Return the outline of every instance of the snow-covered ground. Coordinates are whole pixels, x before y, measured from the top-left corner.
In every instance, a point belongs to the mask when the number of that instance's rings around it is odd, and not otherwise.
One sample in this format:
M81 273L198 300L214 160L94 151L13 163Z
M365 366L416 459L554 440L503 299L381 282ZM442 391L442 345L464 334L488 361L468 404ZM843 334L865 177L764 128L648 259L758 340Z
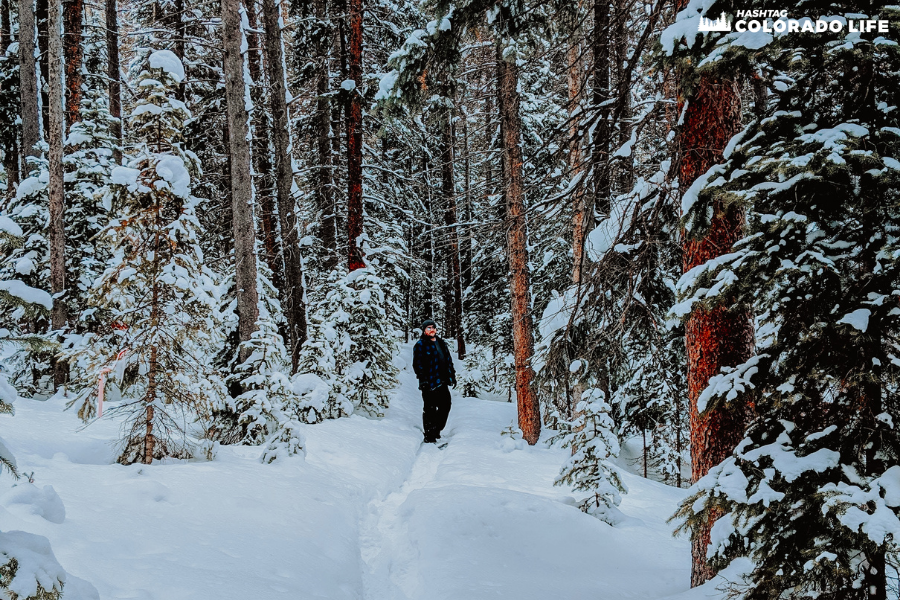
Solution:
M691 556L687 539L674 539L666 521L685 492L625 473L628 490L620 509L630 518L614 528L575 509L570 491L551 485L568 451L528 446L500 434L515 418L514 404L454 396L443 449L421 443L421 400L409 362L411 346L402 346L400 384L387 416L380 422L356 416L307 427L307 455L263 466L258 447L221 447L215 461L175 461L148 466L114 464L117 423L104 419L85 428L60 401L19 400L15 418L0 417L0 430L17 458L21 472L33 474L35 490L26 481L0 477L0 531L20 529L48 537L58 560L70 574L93 583L102 599L178 600L359 599L369 600L586 599L657 599L687 591Z

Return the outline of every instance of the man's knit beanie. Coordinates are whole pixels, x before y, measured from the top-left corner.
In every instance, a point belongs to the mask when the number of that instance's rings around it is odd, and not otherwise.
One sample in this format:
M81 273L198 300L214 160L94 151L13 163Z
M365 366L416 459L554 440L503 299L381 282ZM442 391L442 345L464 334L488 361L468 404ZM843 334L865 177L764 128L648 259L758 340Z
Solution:
M430 326L435 326L436 328L436 324L432 319L428 319L422 322L421 329L423 330Z

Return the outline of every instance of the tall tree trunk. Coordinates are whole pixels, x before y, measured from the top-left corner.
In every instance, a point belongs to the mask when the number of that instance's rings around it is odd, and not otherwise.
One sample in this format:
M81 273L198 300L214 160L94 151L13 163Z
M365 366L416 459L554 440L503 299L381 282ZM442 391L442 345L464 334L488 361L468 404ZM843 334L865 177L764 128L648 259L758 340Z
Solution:
M611 39L611 53L614 58L614 68L616 81L615 90L616 95L613 110L613 121L618 129L615 146L620 147L630 139L632 127L631 120L632 115L631 98L631 77L632 69L628 62L629 41L628 12L632 5L630 0L617 0L614 4L615 10ZM617 163L615 171L615 189L614 194L625 193L629 191L633 185L634 169L633 160L625 159Z
M585 84L584 64L581 56L582 42L578 11L573 9L569 31L569 44L567 50L567 73L569 133L569 143L568 162L570 175L573 179L582 175L584 159L581 135L582 101ZM579 182L572 195L572 236L573 250L572 281L575 286L581 285L584 262L584 252L588 223L592 221L592 216L587 206L584 182ZM572 418L582 398L584 387L583 381L577 380L571 388L571 394L566 394L564 406L559 407L566 418ZM567 389L570 383L566 382ZM569 357L574 360L574 356Z
M748 311L721 307L711 310L695 309L686 322L686 344L688 359L688 387L691 439L692 479L694 483L730 455L743 436L748 412L745 407L722 407L699 414L697 400L712 376L718 374L723 366L733 367L746 361L752 354L754 343L753 325ZM730 139L740 130L740 99L737 86L734 81L718 80L703 76L689 99L680 136L679 188L685 190L711 167L723 160L722 152ZM734 205L726 207L717 201L713 206L713 218L708 231L702 239L686 238L683 243L683 266L684 272L728 252L734 243L742 237L745 219L743 211ZM692 586L701 585L716 574L706 561L706 552L714 519L710 520L692 540Z
M65 0L64 7L64 20L65 34L63 42L63 47L65 63L66 104L66 134L70 129L73 123L80 120L80 112L82 76L81 69L83 51L82 47L83 15L84 11L83 0Z
M456 335L458 355L460 359L464 358L466 350L462 324L462 301L461 270L459 246L457 227L457 217L456 194L454 180L453 126L452 117L452 111L447 109L442 130L442 189L445 206L444 220L447 227L447 233L450 268L451 302L450 310L452 317L453 331Z
M569 148L568 159L570 175L573 179L581 175L583 168L583 155L580 135L582 90L584 85L583 63L581 59L581 42L576 26L570 33L569 45L567 49L567 71L569 134ZM586 229L586 213L584 187L581 182L574 191L572 200L573 216L572 221L573 243L573 257L572 280L575 285L580 284L583 266Z
M36 43L35 34L35 8L34 0L19 0L19 47L21 115L22 123L22 151L24 157L36 157L40 154L36 147L40 139L41 125L41 118L39 108L39 96L35 50ZM30 169L25 163L24 170L26 177Z
M431 193L430 171L427 158L423 152L422 157L423 191L422 197L424 204L426 217L428 221L425 231L420 231L419 235L423 248L421 253L425 266L425 285L422 295L423 318L431 319L435 318L434 309L433 279L432 275L435 271L435 265L432 228L432 211L433 205Z
M260 210L259 219L261 227L260 235L266 263L272 274L272 283L279 293L280 300L284 302L286 298L281 244L279 239L274 194L275 189L270 144L271 139L270 116L266 110L256 110L254 114L254 132L253 161L256 178L255 188ZM255 0L244 0L250 30L247 35L249 50L248 59L250 76L252 80L252 97L255 106L265 106L266 87L262 72L262 59L258 28L257 6Z
M508 238L508 254L511 280L513 342L519 426L525 440L533 446L540 438L541 422L539 403L532 386L534 375L531 362L534 351L533 324L531 309L526 220L524 197L523 162L520 134L518 80L518 67L515 62L501 61L501 111L503 158L506 197Z
M8 144L4 149L4 168L7 174L7 186L6 195L9 199L14 195L15 185L19 180L19 156L18 143L17 139L11 139ZM5 55L8 48L12 40L11 31L11 0L0 0L0 55Z
M66 329L67 315L67 308L64 296L66 282L64 213L65 209L64 188L63 149L65 119L64 110L62 20L62 0L52 0L49 7L49 63L50 127L48 133L49 151L48 158L49 180L49 242L51 291L54 296L51 317L52 329L62 333ZM57 388L66 382L68 372L65 361L54 361L54 383Z
M121 90L119 51L119 34L117 0L106 0L105 8L106 36L106 42L108 58L107 69L109 104L109 113L115 119L110 130L118 146L122 144L122 123ZM122 162L122 152L117 148L114 152L114 159L117 164Z
M463 219L466 225L460 229L461 233L461 253L462 287L464 292L471 285L472 275L472 247L471 230L472 212L470 143L468 131L468 118L467 113L462 120L463 128L464 185L464 204ZM463 299L463 313L466 309L465 299Z
M610 78L609 19L609 0L594 0L594 26L592 43L593 65L593 104L597 111L592 153L594 195L593 210L607 216L611 209L611 187L609 161L611 140L609 119L610 113L609 106L603 103L609 98Z
M10 44L11 42L11 29L10 0L0 0L0 53L4 53Z
M361 104L362 82L363 5L363 0L349 0L349 79L355 83L355 87L350 93L349 112L347 116L348 176L348 270L352 271L365 266L362 249L359 245L358 238L363 234L362 167L362 108Z
M39 54L39 74L38 87L41 100L41 109L42 129L45 139L50 127L49 122L49 81L48 62L49 58L48 37L48 0L36 0L36 8L35 12L37 31L37 43Z
M318 209L321 215L320 234L324 254L323 267L325 271L331 271L337 266L339 259L337 240L336 208L333 191L331 128L332 113L330 101L326 96L329 86L328 40L323 35L315 40L316 88L317 96L315 118L317 161L317 168L315 180ZM323 22L326 18L325 0L313 0L316 19Z
M185 60L187 36L184 15L186 10L184 0L175 0L175 8L173 18L173 24L176 34L174 42L174 52L184 66L186 75L178 85L175 94L177 100L184 102L186 98L186 80L189 75L188 70L188 66Z
M252 211L252 187L250 167L251 163L249 135L248 113L245 104L245 81L243 72L242 35L239 11L241 0L221 0L224 60L225 89L228 119L230 166L230 185L232 200L233 222L239 338L241 342L249 341L257 328L258 312L257 271L254 243L254 221ZM239 359L242 363L249 356L249 349L243 349L239 355Z
M276 186L282 238L282 249L285 268L285 311L289 328L292 360L292 372L296 371L301 344L307 340L307 329L304 286L295 203L291 193L294 186L292 159L292 146L286 96L287 92L284 68L284 54L280 24L280 2L276 4L275 0L263 0L263 11L266 30L266 63L272 90L270 96L273 121L273 137L275 153Z

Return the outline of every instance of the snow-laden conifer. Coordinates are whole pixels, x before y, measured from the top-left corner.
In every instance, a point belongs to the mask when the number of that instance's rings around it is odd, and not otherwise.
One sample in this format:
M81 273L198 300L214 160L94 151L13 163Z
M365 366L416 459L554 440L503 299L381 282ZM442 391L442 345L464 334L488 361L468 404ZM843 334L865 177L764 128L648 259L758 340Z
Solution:
M611 524L621 522L621 513L617 508L621 501L621 494L627 491L616 469L609 461L619 455L619 447L615 424L610 414L610 408L605 399L605 392L596 388L588 388L576 408L576 417L571 424L571 431L563 447L572 447L572 453L556 481L557 485L567 484L583 496L579 501L579 506L583 511Z
M130 128L136 137L136 149L123 166L113 169L108 193L118 217L109 223L104 239L112 248L107 268L91 290L91 304L108 313L110 321L84 345L67 356L79 374L77 399L91 407L101 374L111 369L124 400L112 410L123 422L121 463L146 462L166 456L191 456L191 428L198 418L205 417L225 390L210 362L211 350L219 341L220 321L216 307L214 274L204 265L198 239L197 200L191 193L192 176L200 175L195 156L182 148L180 137L182 125L189 115L183 103L174 98L173 91L184 75L182 64L171 51L157 51L150 55L147 66L138 79L139 100L130 116ZM92 410L82 410L84 418L92 416Z
M682 208L689 229L703 227L716 207L738 203L747 207L747 235L726 254L688 271L678 284L682 300L674 311L684 316L695 306L752 307L757 317L757 353L746 362L715 375L697 401L699 410L738 406L752 399L755 416L734 454L698 481L678 513L682 528L696 530L716 517L706 555L720 568L740 554L752 558L752 569L737 590L747 598L885 598L887 562L900 541L900 443L897 387L900 320L900 204L900 81L896 67L900 62L896 33L850 32L844 17L819 17L844 22L842 27L815 34L765 35L751 45L734 36L715 45L715 37L699 46L708 69L748 65L768 84L770 96L756 118L728 145L724 164L713 167L684 194ZM842 15L862 11L857 3L831 3L828 14ZM705 8L691 2L678 21L694 20ZM816 3L803 2L794 7L798 14L820 14ZM896 8L857 17L897 19ZM705 10L713 16L728 6L718 2Z
M392 361L397 351L397 344L382 290L383 282L368 266L348 274L340 268L333 272L325 286L324 297L313 305L309 323L309 337L302 350L298 372L312 374L327 384L328 396L322 413L325 418L337 418L358 411L380 417L388 406L388 391L395 387L397 370ZM314 387L309 381L304 387Z

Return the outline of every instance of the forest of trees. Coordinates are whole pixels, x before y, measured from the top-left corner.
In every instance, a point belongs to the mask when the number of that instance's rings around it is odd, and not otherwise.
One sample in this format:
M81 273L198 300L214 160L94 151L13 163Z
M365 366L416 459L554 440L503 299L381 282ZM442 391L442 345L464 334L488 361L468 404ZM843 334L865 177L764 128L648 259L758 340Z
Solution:
M886 599L900 533L900 239L900 8L873 2L799 0L788 7L791 19L890 20L888 31L698 32L699 17L773 8L760 1L704 0L428 0L220 0L0 0L0 338L8 371L0 379L24 396L63 395L86 423L98 417L98 391L123 424L119 463L211 455L216 444L259 445L264 464L304 449L303 426L352 414L383 416L398 373L393 358L426 318L434 318L462 361L458 379L465 393L517 402L519 434L531 445L542 437L572 448L558 481L589 494L581 509L615 525L623 486L609 462L626 440L640 439L643 471L679 488L695 484L674 520L692 538L692 585L700 585L738 557L751 557L754 567L739 592L749 598Z

